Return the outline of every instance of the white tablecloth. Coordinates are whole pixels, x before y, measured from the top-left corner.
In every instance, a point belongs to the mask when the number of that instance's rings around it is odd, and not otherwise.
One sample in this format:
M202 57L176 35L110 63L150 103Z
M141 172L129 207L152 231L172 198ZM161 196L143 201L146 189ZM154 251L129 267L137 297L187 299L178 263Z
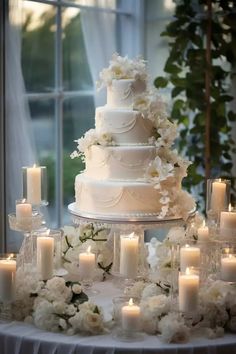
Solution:
M123 353L127 354L131 353L140 354L150 353L161 354L236 354L236 335L227 334L225 337L213 340L209 340L204 338L192 338L190 342L185 344L162 344L157 336L146 336L143 341L131 343L122 342L110 335L88 336L68 336L60 334L46 332L38 329L31 325L18 322L12 322L10 323L0 323L0 354L116 354ZM103 307L107 318L112 309L112 299L115 295L119 295L120 291L109 282L106 282L95 285L101 292L95 297L90 299Z

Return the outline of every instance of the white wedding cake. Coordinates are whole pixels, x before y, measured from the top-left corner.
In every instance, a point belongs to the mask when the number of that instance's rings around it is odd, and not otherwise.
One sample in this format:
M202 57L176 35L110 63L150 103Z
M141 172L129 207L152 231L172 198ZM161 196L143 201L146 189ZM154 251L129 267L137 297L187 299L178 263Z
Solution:
M144 61L138 58L134 60L114 54L109 66L100 73L100 87L107 86L107 105L96 108L95 123L95 129L91 129L78 142L77 150L72 154L72 158L83 155L86 167L84 171L76 176L75 183L75 207L78 212L93 215L132 217L158 216L159 218L172 217L185 217L194 207L194 202L190 195L182 190L181 183L186 173L189 162L180 157L177 152L171 148L177 135L176 125L168 120L165 104L155 91L148 86L146 67Z

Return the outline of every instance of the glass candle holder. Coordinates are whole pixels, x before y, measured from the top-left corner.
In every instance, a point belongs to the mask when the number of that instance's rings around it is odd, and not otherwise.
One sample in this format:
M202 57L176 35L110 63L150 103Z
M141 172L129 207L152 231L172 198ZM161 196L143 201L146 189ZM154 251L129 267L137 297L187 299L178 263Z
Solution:
M86 251L80 253L79 256L79 268L78 272L79 274L79 278L82 282L82 286L87 290L84 291L87 291L91 289L93 285L93 280L94 274L96 267L96 255L91 250L91 246L89 246Z
M221 258L221 263L220 272L221 280L231 283L236 283L236 254L234 253L230 253L230 250L229 253L222 253Z
M44 230L37 233L36 238L37 260L37 271L41 280L47 280L51 278L52 278L54 270L54 239L50 234L50 230Z
M198 308L199 289L200 279L198 270L193 267L189 268L185 268L187 269L183 272L179 272L179 311L188 314L195 314Z
M60 229L50 229L49 236L53 237L54 239L54 275L57 276L64 276L69 273L68 272L63 266L62 263L62 243L63 231Z
M230 200L230 190L231 184L230 180L224 179L218 178L220 179L208 179L207 182L206 208L208 217L210 221L215 223L218 224L220 212L228 207Z
M38 166L34 165L31 167L24 167L22 168L23 174L23 196L27 201L29 203L35 206L46 205L48 204L47 199L47 171L45 166Z

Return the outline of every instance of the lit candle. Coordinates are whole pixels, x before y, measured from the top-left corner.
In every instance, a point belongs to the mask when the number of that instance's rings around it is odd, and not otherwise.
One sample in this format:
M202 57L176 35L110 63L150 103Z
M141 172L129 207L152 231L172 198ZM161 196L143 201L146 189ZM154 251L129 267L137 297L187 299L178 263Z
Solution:
M128 279L133 279L137 276L138 268L138 257L139 241L139 237L137 236L133 233L129 235L121 235L120 238L120 274Z
M86 252L80 253L79 256L79 271L81 278L85 280L89 280L92 279L94 270L95 270L95 254L91 252L91 246L89 246Z
M18 222L24 222L26 218L28 218L27 219L32 217L32 206L29 202L28 204L24 198L21 202L16 203L16 218Z
M27 201L34 205L39 205L41 202L41 167L36 167L36 165L32 166L34 167L28 167L27 170Z
M54 246L54 238L49 236L49 230L45 236L38 236L37 239L37 267L38 273L39 273L42 280L47 280L53 277L53 266Z
M220 232L221 236L233 236L236 232L236 210L232 211L231 204L229 204L229 208L228 211L222 211L220 215Z
M187 267L193 267L198 268L200 265L200 248L198 247L190 246L187 244L183 247L181 247L180 252L180 267L181 271L185 271Z
M9 302L13 300L14 300L15 294L15 285L16 265L16 261L10 258L0 260L0 301L5 302Z
M230 254L229 254L225 256L222 256L221 261L221 279L228 282L236 282L236 258L234 255Z
M194 312L196 311L198 306L199 286L199 276L195 274L191 274L189 268L187 268L185 273L179 275L179 310L183 312Z
M128 305L123 306L121 311L122 319L122 328L127 331L135 331L139 329L140 325L140 307L134 304L132 298L129 301Z
M203 223L203 224L198 230L198 240L201 241L209 241L209 230L208 226L205 225L205 219Z
M214 211L219 211L224 209L225 207L225 203L226 187L226 183L220 179L219 180L212 182L212 186L211 203L211 209Z

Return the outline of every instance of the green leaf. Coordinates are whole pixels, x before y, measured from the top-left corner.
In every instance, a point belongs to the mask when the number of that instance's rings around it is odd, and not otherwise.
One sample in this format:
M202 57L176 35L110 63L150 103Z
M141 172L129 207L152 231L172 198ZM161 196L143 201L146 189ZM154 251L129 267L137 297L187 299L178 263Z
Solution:
M167 86L168 82L168 79L164 77L157 77L154 81L154 83L155 87L159 88L163 88Z

